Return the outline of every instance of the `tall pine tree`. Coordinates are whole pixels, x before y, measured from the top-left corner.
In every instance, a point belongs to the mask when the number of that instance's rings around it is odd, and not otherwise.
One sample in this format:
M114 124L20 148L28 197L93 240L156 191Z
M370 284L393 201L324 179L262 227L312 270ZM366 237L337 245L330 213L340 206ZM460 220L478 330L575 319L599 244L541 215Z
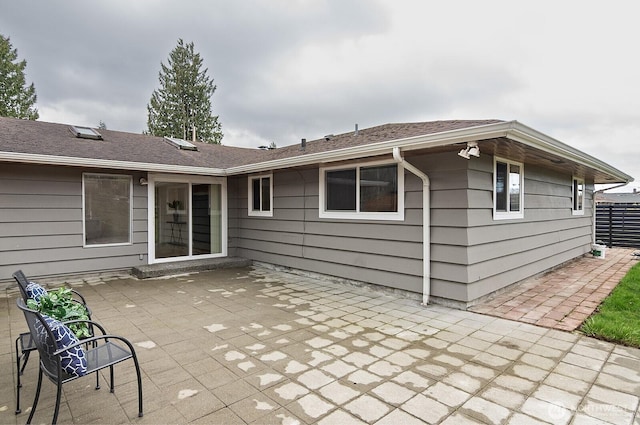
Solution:
M157 136L169 136L191 140L195 128L196 139L211 143L220 143L222 139L221 125L218 121L218 116L213 116L211 109L211 98L216 89L212 79L207 76L208 69L201 70L202 66L202 60L199 53L194 53L194 42L186 44L180 38L176 47L170 53L167 66L161 62L161 70L159 74L160 88L153 91L148 107L148 133Z
M37 98L33 82L30 86L26 86L25 76L26 60L18 61L17 49L13 48L10 42L10 38L0 34L0 116L34 120L39 118L38 110L34 107Z

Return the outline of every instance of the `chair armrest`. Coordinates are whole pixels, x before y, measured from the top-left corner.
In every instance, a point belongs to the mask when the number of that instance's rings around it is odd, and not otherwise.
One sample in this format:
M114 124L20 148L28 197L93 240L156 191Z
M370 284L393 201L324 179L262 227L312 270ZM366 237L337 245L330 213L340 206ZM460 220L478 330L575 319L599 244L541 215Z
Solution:
M135 357L135 350L133 346L126 338L115 335L105 334L106 335L95 336L81 340L75 343L69 345L63 348L59 349L52 354L55 356L60 355L71 348L93 342L104 340L108 342L109 339L113 339L118 340L122 342L127 345L130 350L130 353Z
M85 298L81 295L81 293L73 289L71 289L71 291L74 295L78 297L80 302L84 305L86 306L86 302Z
M89 324L89 327L96 327L100 330L103 335L107 335L106 329L100 324L96 322L91 320L75 319L76 320L71 320L62 322L63 324L67 326L70 324L81 323L85 323ZM81 340L84 342L89 338Z

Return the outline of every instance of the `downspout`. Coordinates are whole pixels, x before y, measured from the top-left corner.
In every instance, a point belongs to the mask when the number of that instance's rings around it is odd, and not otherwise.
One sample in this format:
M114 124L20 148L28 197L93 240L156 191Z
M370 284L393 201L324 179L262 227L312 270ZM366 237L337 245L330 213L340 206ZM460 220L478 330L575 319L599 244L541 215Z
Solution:
M626 183L621 183L617 185L603 189L595 190L593 191L592 200L592 244L597 244L596 237L596 194L609 190L625 186L630 182L624 182Z
M431 290L430 279L430 180L428 176L413 165L405 161L401 154L399 147L393 147L393 157L396 162L415 175L423 181L423 268L423 286L422 305L428 305Z

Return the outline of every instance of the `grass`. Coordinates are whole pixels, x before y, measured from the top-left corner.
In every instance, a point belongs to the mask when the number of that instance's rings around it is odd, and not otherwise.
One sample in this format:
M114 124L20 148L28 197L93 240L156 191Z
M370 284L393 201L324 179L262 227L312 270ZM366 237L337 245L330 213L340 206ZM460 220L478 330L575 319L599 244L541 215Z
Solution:
M629 346L640 348L640 262L632 268L603 302L592 316L583 323L581 331L589 336Z

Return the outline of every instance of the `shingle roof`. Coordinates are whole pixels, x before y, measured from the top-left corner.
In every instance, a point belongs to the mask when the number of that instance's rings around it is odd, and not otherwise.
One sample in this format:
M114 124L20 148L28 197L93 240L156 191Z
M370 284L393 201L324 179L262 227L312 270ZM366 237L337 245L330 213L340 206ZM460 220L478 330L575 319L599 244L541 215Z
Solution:
M327 152L338 149L418 136L503 122L499 120L460 120L389 124L359 130L356 136L354 131L308 142L305 151L301 151L299 142L294 145L266 151L258 149L243 148L197 142L198 151L179 150L168 143L161 137L107 130L99 130L104 140L91 140L76 138L69 130L69 125L0 117L0 152L81 158L207 168L218 168L223 169L277 159L290 158L311 153Z
M0 117L0 151L29 154L58 156L172 165L216 168L224 168L252 161L258 161L265 156L265 152L255 149L240 148L196 142L199 151L180 150L169 144L161 137L107 130L99 130L104 140L92 140L77 138L70 132L68 125Z
M357 134L353 131L319 139L308 141L303 154L300 148L300 143L271 151L270 159L276 159L287 158L305 154L324 152L350 147L364 145L393 140L402 139L418 136L491 124L501 123L501 120L448 120L444 121L417 122L411 123L391 123L358 130Z
M640 204L640 192L626 193L611 193L597 192L596 195L596 202L601 203L610 203L615 204L619 203Z

